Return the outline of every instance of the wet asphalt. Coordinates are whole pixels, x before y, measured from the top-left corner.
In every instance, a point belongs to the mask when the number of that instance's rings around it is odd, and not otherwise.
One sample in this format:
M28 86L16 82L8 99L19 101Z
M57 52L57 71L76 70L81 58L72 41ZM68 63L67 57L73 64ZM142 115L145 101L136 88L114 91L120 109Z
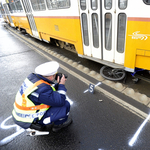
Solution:
M0 130L0 149L5 150L16 150L25 149L34 150L32 149L41 150L49 149L56 150L118 150L122 149L125 150L136 149L149 150L150 144L149 142L150 138L149 134L150 132L150 124L148 123L145 125L142 131L139 135L133 146L129 146L129 142L144 120L139 116L137 112L132 112L129 107L129 110L119 104L115 103L111 98L103 93L96 90L93 94L88 92L84 94L84 90L88 89L88 85L83 82L76 76L71 73L71 71L76 73L91 82L97 84L99 81L88 76L75 68L70 66L58 59L52 56L48 56L62 65L70 69L70 73L61 67L59 71L69 75L66 84L68 97L72 100L73 104L71 106L71 114L73 121L71 125L58 133L53 133L51 130L49 135L30 137L24 132L17 136L15 135L20 131L16 129L16 127L9 126L14 124L11 118L2 126L3 121L10 116L12 111L16 92L17 92L22 82L26 77L29 74L34 71L35 67L42 63L49 61L48 59L42 56L15 37L2 25L5 23L0 23L0 76L1 74L0 89L1 93L0 98L1 107L0 112L0 121L1 125ZM149 108L139 103L119 92L103 84L99 86L118 97L122 100L137 108L141 111L147 114L149 113ZM91 65L91 61L87 61L86 65ZM51 48L60 51L60 50L52 46ZM83 60L75 59L81 62ZM69 52L68 55L72 55Z

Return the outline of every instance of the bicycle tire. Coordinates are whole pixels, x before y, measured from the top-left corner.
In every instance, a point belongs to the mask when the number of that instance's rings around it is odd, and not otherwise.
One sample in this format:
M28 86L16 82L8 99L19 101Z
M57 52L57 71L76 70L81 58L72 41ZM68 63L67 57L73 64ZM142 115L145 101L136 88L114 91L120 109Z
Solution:
M113 81L118 81L124 79L126 75L126 73L123 69L117 68L115 69L107 66L103 66L100 70L100 73L103 78ZM107 71L108 70L113 71L111 70L116 71L120 71L116 76L120 76L117 78L116 79L115 75L111 74L110 72L106 73Z

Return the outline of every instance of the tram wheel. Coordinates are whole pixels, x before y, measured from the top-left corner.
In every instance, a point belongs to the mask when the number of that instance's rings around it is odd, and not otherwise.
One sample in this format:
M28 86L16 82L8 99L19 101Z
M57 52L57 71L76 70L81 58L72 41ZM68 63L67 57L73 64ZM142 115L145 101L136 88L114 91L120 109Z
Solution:
M126 73L123 69L117 68L112 68L107 66L103 66L100 70L100 73L102 77L112 81L118 81L124 79L125 75L126 77Z

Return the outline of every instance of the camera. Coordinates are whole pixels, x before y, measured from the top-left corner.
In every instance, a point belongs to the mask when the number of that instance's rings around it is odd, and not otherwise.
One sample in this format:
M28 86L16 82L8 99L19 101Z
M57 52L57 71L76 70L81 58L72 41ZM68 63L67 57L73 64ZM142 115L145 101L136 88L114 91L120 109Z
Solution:
M65 74L59 73L57 73L55 79L56 81L59 75L59 82L64 74L65 78L69 77Z

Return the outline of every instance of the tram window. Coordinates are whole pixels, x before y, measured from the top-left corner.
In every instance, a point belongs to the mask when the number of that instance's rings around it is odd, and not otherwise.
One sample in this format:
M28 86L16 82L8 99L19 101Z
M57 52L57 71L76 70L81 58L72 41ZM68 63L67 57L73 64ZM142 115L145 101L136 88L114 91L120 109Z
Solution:
M145 4L150 5L150 0L143 0Z
M105 16L105 47L107 50L111 50L112 48L112 15L110 13L106 13Z
M11 13L16 12L16 10L17 10L14 2L10 3L9 2L10 10Z
M20 0L19 0L15 2L16 7L18 11L22 11L23 9L21 5Z
M48 9L58 9L69 8L70 6L70 0L52 0L54 1L50 0L46 0L47 5Z
M91 0L91 6L92 10L97 10L97 0Z
M5 14L4 9L0 7L0 11L2 15Z
M125 40L126 26L126 14L122 13L120 15L119 13L118 20L118 29L117 44L117 50L119 53L123 53L124 51L125 44Z
M44 0L31 0L31 4L34 11L42 11L46 10L46 6L45 5Z
M2 15L6 13L5 12L3 8L2 4L0 4L0 11Z
M44 0L38 0L39 4L38 2L39 8L39 10L46 10L46 6Z
M86 10L86 0L80 0L80 5L82 10Z
M82 26L83 34L84 44L87 46L89 46L89 41L88 28L87 15L84 13L83 12L81 16L82 20Z
M105 9L110 10L112 7L112 0L106 0L104 1Z
M99 46L99 30L98 26L99 28L98 21L98 15L95 13L93 13L92 16L92 27L93 41L93 46L96 48L100 47Z
M31 4L34 11L39 11L37 0L31 0Z
M8 12L7 11L7 5L5 3L3 6L6 14L10 13Z
M126 9L127 7L127 0L119 0L118 3L120 9Z

